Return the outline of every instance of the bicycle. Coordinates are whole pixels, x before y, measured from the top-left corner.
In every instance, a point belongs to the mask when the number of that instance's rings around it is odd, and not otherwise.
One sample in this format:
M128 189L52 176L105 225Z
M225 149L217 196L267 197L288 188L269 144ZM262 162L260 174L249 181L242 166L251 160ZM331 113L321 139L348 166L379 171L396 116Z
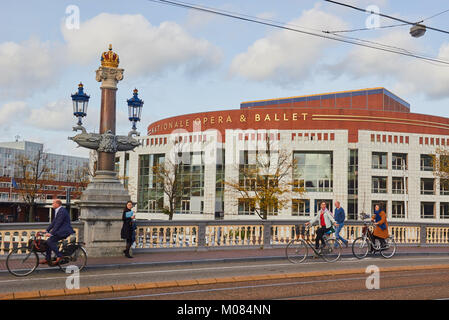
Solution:
M397 247L395 242L392 236L385 239L385 246L381 247L380 241L378 239L372 240L374 239L372 230L370 230L374 228L374 222L371 221L367 222L364 221L364 224L362 230L362 236L355 239L352 245L352 251L354 256L359 259L363 259L367 256L371 247L371 251L374 255L378 251L385 258L390 258L394 256ZM367 217L361 217L363 221Z
M47 247L46 242L43 238L46 232L41 231L31 236L26 246L17 247L12 249L9 253L6 260L6 265L9 272L13 275L19 277L23 277L28 275L35 271L39 264L38 252L45 256ZM83 246L85 244L81 242L76 242L76 237L72 235L69 241L65 239L58 242L58 245L63 256L63 259L56 264L54 263L55 257L48 261L48 266L53 267L58 266L62 272L66 272L67 267L76 266L80 272L86 266L87 260L87 253Z
M324 248L320 243L320 248L317 250L314 243L310 239L310 234L309 232L310 228L304 228L300 233L299 226L295 226L297 236L289 242L286 248L286 256L289 261L293 263L301 263L307 258L308 254L308 247L310 247L316 255L322 258L328 262L334 262L340 259L342 248L340 242L337 240L332 238L328 238L328 235L323 235L323 239L325 244ZM300 238L301 235L303 239Z

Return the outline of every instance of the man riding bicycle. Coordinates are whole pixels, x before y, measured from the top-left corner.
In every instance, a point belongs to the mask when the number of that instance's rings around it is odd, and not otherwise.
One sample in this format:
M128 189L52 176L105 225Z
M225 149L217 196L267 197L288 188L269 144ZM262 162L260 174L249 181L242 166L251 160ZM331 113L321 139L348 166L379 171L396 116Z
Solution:
M330 212L326 207L326 203L323 201L321 204L321 208L317 215L304 225L307 226L311 226L319 222L319 228L316 233L315 247L318 251L319 247L319 242L321 241L323 247L325 247L325 243L323 237L325 233L331 231L332 226L336 224L336 222Z
M56 259L55 264L59 263L62 258L62 254L60 253L57 245L60 240L64 239L74 232L71 225L70 216L66 209L62 207L62 203L60 199L55 199L52 204L52 208L55 209L55 216L52 222L47 229L46 237L49 237L46 242L47 244L46 259L40 262L40 264L47 264L51 259L51 251L55 252L57 258Z

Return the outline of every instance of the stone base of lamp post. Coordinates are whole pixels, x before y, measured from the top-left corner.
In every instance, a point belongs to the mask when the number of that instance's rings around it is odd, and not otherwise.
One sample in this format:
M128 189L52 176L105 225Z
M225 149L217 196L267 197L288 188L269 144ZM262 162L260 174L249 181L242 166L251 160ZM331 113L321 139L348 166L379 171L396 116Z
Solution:
M115 256L122 255L125 248L125 241L121 239L122 215L127 201L131 200L128 192L123 186L117 177L115 172L107 171L97 171L96 175L83 193L78 203L80 208L80 219L84 224L84 240L87 253L89 257Z

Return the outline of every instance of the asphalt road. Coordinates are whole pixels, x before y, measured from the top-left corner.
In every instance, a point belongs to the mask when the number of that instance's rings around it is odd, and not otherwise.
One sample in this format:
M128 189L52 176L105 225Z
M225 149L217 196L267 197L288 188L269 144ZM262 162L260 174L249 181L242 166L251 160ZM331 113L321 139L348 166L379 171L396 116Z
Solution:
M80 272L80 287L180 280L219 278L273 274L281 274L325 270L338 270L362 268L372 265L380 267L449 264L449 256L411 256L409 257L395 257L389 260L377 257L360 260L353 258L347 258L334 263L326 263L320 259L309 261L296 265L289 262L285 259L253 262L221 263L209 263L189 265L178 265L122 268L118 269L93 269ZM281 280L260 282L256 281L198 286L192 286L181 288L162 288L151 290L82 296L60 297L74 299L129 298L134 295L136 299L204 299L204 297L211 299L265 299L308 298L294 291L289 291L281 295L264 295L263 292L281 292L280 288L295 288L291 283L298 282L303 283L304 279ZM51 272L35 273L27 277L18 278L6 273L0 273L0 293L4 293L39 290L65 289L68 275L58 270ZM439 296L430 295L422 298L449 298L449 270L420 271L410 272L410 276L402 277L400 272L396 277L392 271L381 276L381 286L382 290L391 284L393 286L424 285L415 281L428 281L433 284L429 292L441 292ZM314 279L318 281L326 280L325 288L335 288L334 296L343 295L346 289L348 297L357 298L361 297L357 290L361 290L366 294L365 280L368 275L341 276L345 281L334 281L339 277L333 277L329 279ZM262 289L258 293L257 285L273 285L277 290ZM172 290L183 290L190 294L169 295ZM314 299L318 299L317 293L313 289L307 297ZM341 282L347 286L337 290L336 284ZM422 287L418 292L427 292L427 287ZM404 292L415 292L404 287ZM224 289L236 286L242 289ZM254 295L247 295L250 288ZM316 284L310 283L311 289Z
M427 271L389 272L379 277L379 288L368 290L366 285L367 275L353 275L318 277L312 277L305 279L294 279L255 281L186 287L182 288L178 287L125 292L119 294L115 293L109 293L75 297L78 299L119 300L179 300L183 301L202 300L382 300L400 300L417 299L421 300L434 299L449 300L449 273L446 269L442 271L433 270Z

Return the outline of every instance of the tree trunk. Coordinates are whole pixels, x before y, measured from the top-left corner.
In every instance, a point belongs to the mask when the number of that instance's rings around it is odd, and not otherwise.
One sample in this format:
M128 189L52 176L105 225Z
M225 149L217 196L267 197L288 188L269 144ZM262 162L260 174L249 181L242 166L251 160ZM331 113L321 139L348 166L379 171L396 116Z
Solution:
M34 214L35 212L34 203L30 205L29 208L28 222L34 222Z

